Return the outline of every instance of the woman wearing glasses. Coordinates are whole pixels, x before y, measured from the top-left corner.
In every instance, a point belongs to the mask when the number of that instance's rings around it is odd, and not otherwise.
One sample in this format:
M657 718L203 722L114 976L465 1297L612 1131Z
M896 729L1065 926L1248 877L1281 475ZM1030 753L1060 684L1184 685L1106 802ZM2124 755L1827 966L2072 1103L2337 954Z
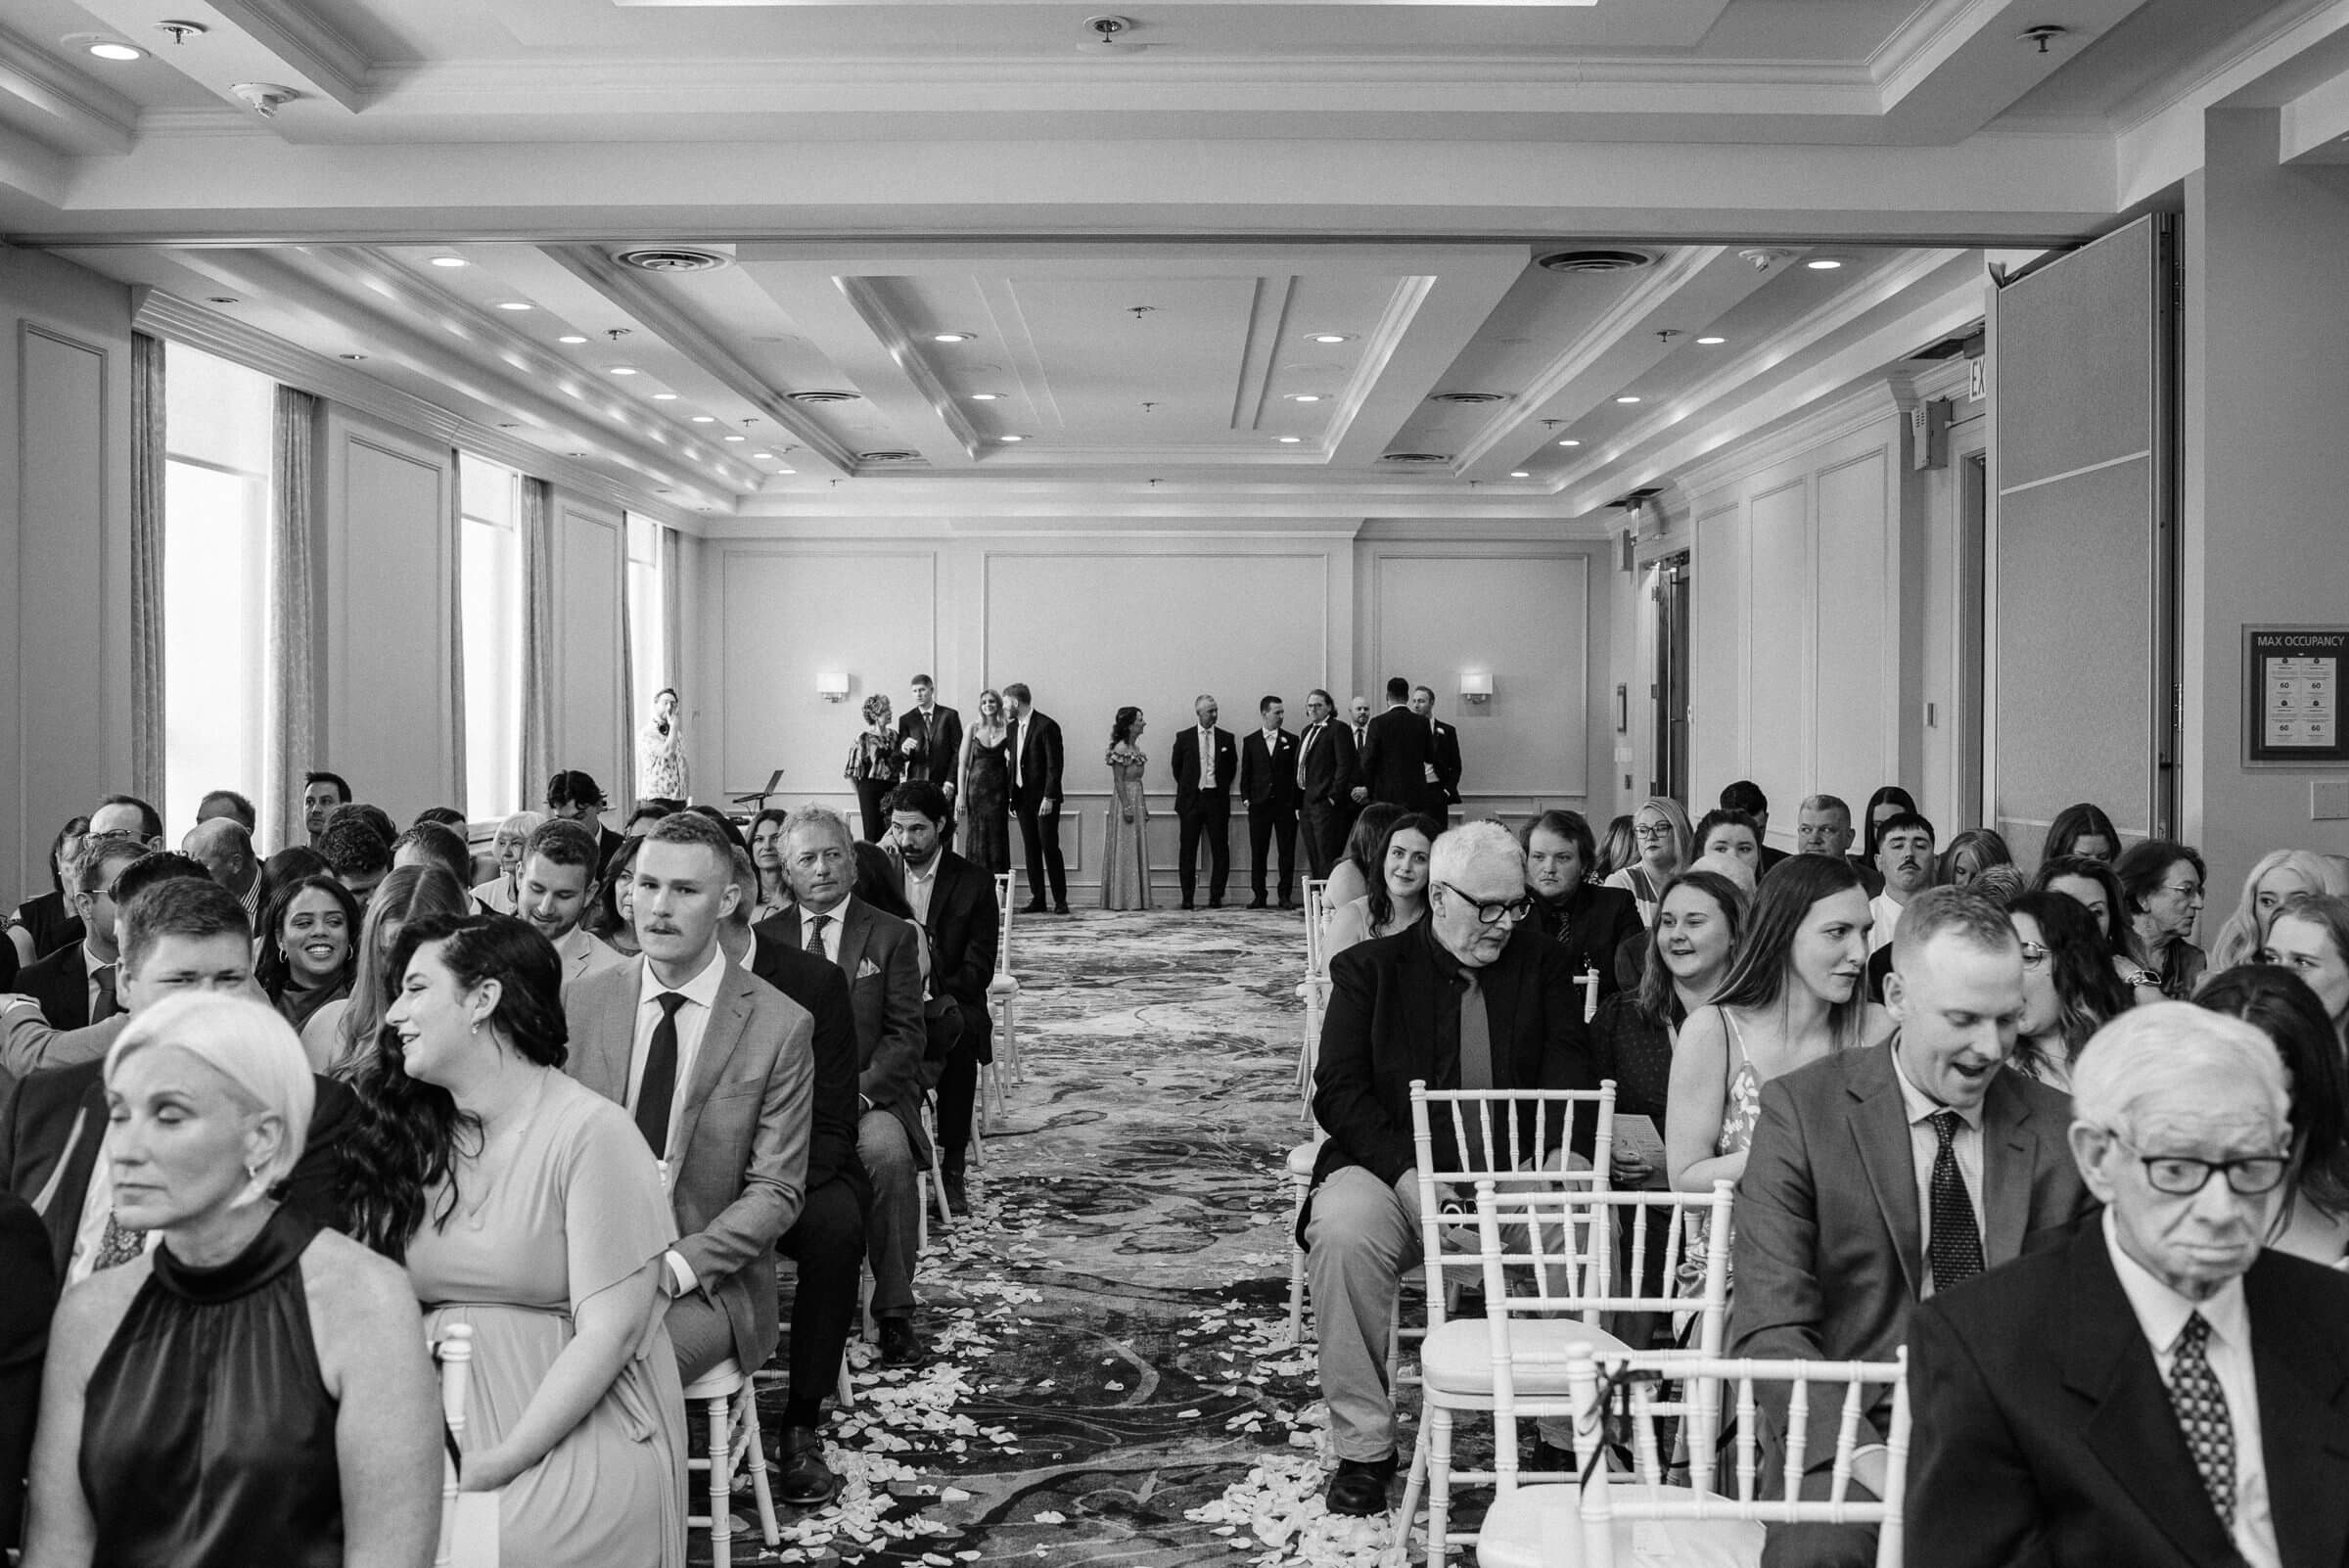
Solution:
M1442 827L1432 817L1415 812L1398 816L1389 828L1377 861L1382 873L1363 896L1337 907L1329 913L1324 939L1324 951L1328 957L1361 942L1397 934L1419 922L1426 914L1430 853Z
M2269 1035L2282 1059L2289 1092L2292 1165L2297 1174L2279 1233L2269 1240L2270 1247L2329 1266L2341 1266L2349 1252L2349 1074L2345 1072L2335 1032L2315 992L2294 974L2271 963L2233 967L2212 977L2193 999L2198 1006L2242 1019Z
M2068 1091L2073 1062L2096 1029L2134 1003L2111 964L2107 943L2089 910L2076 899L2055 892L2022 894L2008 905L2008 914L2022 945L2024 963L2024 1009L2009 1066L2050 1086Z
M2189 846L2150 839L2124 852L2113 868L2126 899L2130 926L2142 961L2158 976L2158 989L2164 997L2183 1000L2190 997L2205 971L2204 951L2191 941L2205 900L2206 874L2203 859Z
M1643 926L1652 927L1663 888L1692 860L1692 832L1686 811L1677 800L1660 796L1646 799L1634 816L1634 833L1638 855L1636 862L1607 877L1603 885L1631 891Z

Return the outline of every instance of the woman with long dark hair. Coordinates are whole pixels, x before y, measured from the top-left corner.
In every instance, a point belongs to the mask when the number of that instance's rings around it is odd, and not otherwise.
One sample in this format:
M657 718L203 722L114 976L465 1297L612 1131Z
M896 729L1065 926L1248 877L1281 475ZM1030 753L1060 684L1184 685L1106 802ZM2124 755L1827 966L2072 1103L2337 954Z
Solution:
M2294 972L2269 963L2235 966L2210 977L2193 998L2194 1004L2252 1023L2275 1041L2283 1062L2289 1092L2289 1124L2292 1131L2293 1182L2270 1247L2335 1268L2349 1256L2349 1070L2344 1069L2339 1040L2318 995Z
M1379 856L1380 873L1363 897L1330 910L1323 940L1325 958L1364 941L1394 935L1424 919L1428 906L1429 864L1433 846L1444 827L1432 814L1408 813L1397 816L1389 827Z
M1664 889L1638 988L1604 998L1590 1024L1595 1076L1616 1081L1616 1116L1649 1117L1660 1134L1667 1123L1673 1061L1680 1033L1689 1015L1710 1002L1728 970L1746 921L1748 899L1736 884L1715 871L1689 871L1678 877ZM1659 1174L1618 1156L1614 1176L1618 1186L1640 1186Z
M753 816L748 832L748 846L757 874L758 883L751 921L755 924L782 911L793 899L782 868L782 845L788 810L770 807L760 810Z
M1110 909L1147 909L1153 906L1146 830L1148 817L1144 775L1148 758L1138 745L1147 725L1142 710L1128 705L1117 710L1105 758L1112 781L1112 798L1107 808L1101 891L1102 907Z
M676 1362L664 1322L663 1258L677 1236L658 1164L626 1111L562 1073L568 1050L559 956L535 929L502 915L419 919L401 930L391 968L401 978L380 1048L355 1079L363 1115L345 1156L343 1190L354 1236L405 1264L432 1331L468 1323L476 1346L461 1482L468 1491L498 1491L505 1568L582 1568L610 1563L682 1568L684 1411Z
M642 836L627 837L606 864L589 914L581 919L590 934L625 956L633 956L639 951L630 917L633 865L645 841Z
M385 1012L396 986L389 968L399 932L409 922L435 916L456 916L469 913L465 892L443 867L411 865L393 868L371 896L358 934L354 976L348 996L322 1005L302 1031L303 1046L315 1072L348 1080L365 1057L374 1051Z
M1886 785L1877 789L1870 797L1865 809L1863 827L1863 860L1870 867L1875 866L1882 823L1901 813L1915 813L1917 808L1909 791L1899 785Z
M2040 1082L2068 1092L2072 1064L2095 1031L2134 1003L2110 963L2108 944L2086 905L2060 893L2043 891L2019 895L2006 908L2022 945L2024 964L2024 1011L2008 1065Z
M2138 1004L2160 1000L2159 977L2145 966L2138 952L2127 913L2127 898L2111 865L2093 857L2069 854L2043 860L2032 881L2030 892L2052 892L2076 900L2088 911L2105 941L2109 961L2118 979Z
M356 972L357 941L362 917L359 903L338 878L313 874L276 889L262 917L254 980L299 1037L316 1014L329 1003L348 996Z
M2078 855L2111 864L2121 852L2121 839L2110 818L2102 809L2091 803L2077 803L2060 809L2051 822L2042 848L2042 863L2063 856Z
M1405 807L1395 803L1375 802L1363 807L1349 833L1343 853L1326 882L1323 893L1325 913L1365 896L1373 884L1378 883L1388 830L1405 812Z

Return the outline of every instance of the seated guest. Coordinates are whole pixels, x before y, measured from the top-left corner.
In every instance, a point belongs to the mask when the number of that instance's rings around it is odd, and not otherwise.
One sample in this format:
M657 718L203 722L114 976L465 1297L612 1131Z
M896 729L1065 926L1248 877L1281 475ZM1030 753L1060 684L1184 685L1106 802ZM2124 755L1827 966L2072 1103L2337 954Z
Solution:
M2268 1246L2338 1268L2349 1253L2349 1068L2344 1068L2337 1037L2314 992L2297 976L2276 965L2252 964L2221 972L2207 980L2194 998L2194 1005L2250 1023L2270 1038L2281 1057L2289 1105L2294 1180L2287 1192L2280 1231L2270 1236Z
M55 1273L69 1285L143 1251L146 1239L114 1223L113 1168L99 1157L108 1127L103 1070L104 1054L137 1015L183 991L248 994L252 979L252 933L235 899L200 875L177 875L132 892L122 915L125 1016L68 1035L42 1030L51 1048L39 1068L0 1096L0 1184L34 1203L48 1229ZM319 1224L335 1224L334 1177L336 1147L352 1113L351 1095L343 1085L321 1079L313 1086L312 1135L278 1196Z
M1881 846L1881 832L1894 816L1904 814L1917 814L1917 807L1913 799L1906 789L1896 785L1886 785L1877 789L1870 797L1867 805L1862 853L1871 866L1876 864Z
M2286 900L2271 925L2265 953L2267 961L2291 970L2309 986L2338 1036L2349 1045L2349 901L2338 898L2297 895Z
M21 969L17 989L36 1002L52 1028L73 1031L121 1012L116 980L118 953L115 928L116 906L110 891L115 874L150 852L142 841L127 836L90 834L84 840L73 870L74 907L85 931L80 941Z
M2206 966L2205 954L2192 941L2205 900L2206 872L2199 853L2188 846L2153 839L2136 844L2122 853L2112 868L2122 888L2129 927L2142 961L2159 977L2158 987L2164 998L2187 999L2198 984Z
M1430 860L1430 914L1416 927L1335 955L1315 1081L1313 1117L1325 1131L1301 1225L1319 1334L1318 1370L1338 1464L1325 1496L1331 1512L1354 1515L1382 1513L1396 1465L1394 1407L1385 1374L1388 1328L1402 1273L1421 1259L1419 1201L1408 1086L1415 1079L1437 1088L1596 1088L1580 990L1562 950L1530 927L1521 851L1497 823L1473 822L1440 835ZM1461 1157L1445 1119L1432 1126L1439 1164L1452 1170ZM1593 1129L1587 1117L1577 1122L1578 1151L1588 1158ZM1538 1133L1529 1118L1521 1133L1530 1148Z
M1758 785L1750 780L1741 779L1724 787L1717 803L1723 810L1739 812L1753 819L1756 826L1758 845L1757 877L1765 875L1787 856L1785 853L1770 847L1767 842L1770 809L1768 798ZM1704 836L1699 832L1697 838L1701 850Z
M1595 971L1599 975L1598 995L1603 999L1619 992L1613 958L1623 940L1642 929L1632 898L1625 890L1601 887L1593 874L1595 847L1589 823L1578 812L1553 808L1529 819L1518 835L1526 853L1529 892L1536 898L1535 919L1542 934L1560 945L1577 976Z
M1934 888L1909 904L1886 995L1899 1030L1886 1047L1840 1051L1767 1084L1736 1202L1729 1355L1760 1360L1890 1360L1907 1337L1914 1305L2015 1258L2035 1238L2070 1223L2091 1206L2064 1145L2070 1106L2064 1095L2001 1067L2012 1050L2023 989L2021 945L2004 912L1972 893ZM1764 1564L1873 1564L1873 1527L1809 1523L1769 1526ZM1836 1450L1841 1400L1819 1400L1810 1407L1803 1496L1826 1497ZM1869 1494L1883 1494L1889 1389L1862 1416L1862 1443L1852 1476ZM1768 1485L1780 1475L1789 1407L1785 1387L1760 1389ZM2069 1315L2049 1310L2034 1332Z
M261 864L254 853L250 833L235 819L223 816L201 821L184 836L180 851L202 863L209 876L238 896L253 923L257 927L268 890Z
M2018 866L2011 864L1986 866L1975 875L1967 888L2004 905L2009 904L2027 891L2028 880Z
M922 1004L922 938L918 931L851 894L857 867L853 842L845 818L821 807L804 807L793 811L786 825L782 861L795 898L794 906L755 928L771 941L830 958L849 980L858 1042L858 1152L873 1191L866 1237L874 1283L871 1303L884 1364L911 1366L923 1361L926 1353L914 1325L914 1291L921 1196L916 1173L929 1164L930 1144L922 1121L927 1037Z
M1405 810L1393 803L1375 802L1363 807L1354 818L1343 852L1326 880L1323 896L1325 913L1362 897L1380 880L1387 831Z
M328 833L343 822L357 822L372 830L387 848L399 836L400 831L385 808L372 804L354 802L336 807L328 813L326 824Z
M2349 893L2349 881L2326 856L2306 851L2279 850L2262 856L2247 875L2236 909L2224 923L2209 951L2209 967L2213 972L2259 961L2270 924L2287 897L2300 893L2341 896Z
M356 975L361 906L345 884L336 877L309 877L278 889L264 914L254 977L267 997L299 1035L326 1003L347 997Z
M82 940L84 932L72 899L73 868L88 828L88 817L76 816L69 820L54 839L46 861L52 875L52 891L22 901L7 917L7 934L22 965L29 965L40 958Z
M780 807L764 807L753 817L747 835L748 846L758 874L758 886L752 907L752 921L754 925L783 910L790 903L791 894L783 873L781 846L784 826L789 813Z
M558 963L550 946L526 925L499 915L421 920L402 930L392 967L402 977L380 1050L355 1081L365 1114L346 1150L343 1188L356 1236L404 1265L431 1333L468 1323L475 1345L460 1479L466 1491L497 1491L504 1568L579 1568L620 1562L682 1568L685 1437L682 1384L662 1313L676 1231L658 1163L626 1111L560 1071L568 1055Z
M474 897L483 908L501 913L514 914L518 912L522 862L530 835L547 818L538 811L522 810L503 818L492 840L492 853L497 865L496 874L473 887Z
M2004 905L2021 945L2024 962L2024 1006L2009 1066L2058 1090L2068 1090L2076 1058L2094 1033L2135 1002L2109 964L2108 948L2090 912L2075 900L2050 891L2024 895Z
M214 819L233 820L243 827L249 838L257 832L257 812L252 801L243 795L231 790L211 790L200 799L194 821L200 826Z
M266 858L263 863L262 879L272 894L278 888L310 875L332 875L332 870L322 855L306 845L295 845L280 850ZM260 917L257 913L253 920L257 931Z
M30 1461L50 1320L58 1300L58 1282L40 1215L25 1200L11 1193L0 1193L0 1276L10 1280L9 1290L0 1293L0 1556L22 1544L24 1487Z
M2091 803L2078 803L2060 809L2051 821L2041 851L2042 863L2064 856L2076 855L2110 864L2120 853L2122 842L2108 815Z
M1800 805L1796 837L1798 853L1826 855L1846 860L1861 877L1863 887L1871 899L1881 891L1881 881L1870 859L1849 853L1855 838L1851 811L1844 800L1826 793L1807 797Z
M2344 1557L2339 1457L2349 1426L2349 1278L2264 1246L2287 1195L2291 1146L2284 1080L2275 1047L2246 1022L2167 1002L2131 1011L2099 1031L2078 1063L2068 1148L2103 1212L1980 1282L1923 1303L1911 1323L1909 1378L1914 1421L1908 1474L1906 1561L1913 1568L1984 1568L2014 1563L2178 1568L2188 1565L2337 1563Z
M348 782L341 775L330 771L312 770L305 773L301 802L305 834L309 848L318 848L328 825L328 818L333 810L353 801L354 797Z
M459 831L438 823L426 822L414 825L395 839L392 844L393 869L409 866L434 866L445 870L469 896L472 883L472 857L465 836Z
M1597 858L1592 872L1602 883L1617 872L1636 863L1638 855L1634 817L1629 812L1612 817L1605 832L1600 838Z
M141 1012L111 1048L105 1066L113 1229L148 1232L155 1245L69 1289L52 1327L33 1474L27 1562L242 1568L260 1563L421 1562L430 1558L439 1524L441 1464L436 1386L413 1298L399 1269L274 1197L302 1156L316 1090L292 1030L271 1011L242 996L175 994Z
M581 1083L628 1108L650 1150L665 1162L679 1237L666 1256L666 1326L685 1381L696 1381L729 1359L747 1373L770 1357L779 1337L774 1284L776 1240L798 1220L805 1189L813 1072L811 1016L727 957L719 943L720 924L738 900L731 847L712 822L689 810L664 818L647 833L635 864L632 907L642 952L636 960L580 978L563 994L573 1046L566 1071Z
M1636 862L1606 877L1604 885L1632 892L1642 925L1652 927L1656 903L1665 885L1694 858L1693 837L1684 807L1671 797L1657 796L1646 799L1634 815L1634 834L1639 857Z
M1689 1015L1709 1003L1727 974L1746 918L1749 899L1739 887L1715 873L1693 870L1675 879L1664 891L1639 986L1603 999L1589 1025L1596 1078L1617 1082L1616 1117L1647 1117L1660 1138L1667 1124L1675 1046ZM1626 1151L1619 1141L1613 1164L1615 1184L1627 1188L1649 1185L1665 1174Z
M1889 946L1895 941L1904 908L1910 900L1932 884L1937 869L1935 830L1929 820L1911 810L1886 817L1876 832L1875 867L1882 881L1882 891L1869 899L1871 951Z
M593 908L599 892L593 865L600 847L592 834L576 823L551 818L532 831L527 843L519 870L520 900L516 912L553 945L561 961L565 989L589 972L624 964L626 956L588 932L580 922Z
M2143 965L2138 953L2129 922L2125 919L2126 898L2111 865L2092 857L2068 855L2044 859L2031 882L2031 891L2053 892L2073 899L2088 910L2108 945L2112 968L2138 1003L2160 1000L2159 977Z
M654 823L681 807L664 801L646 801L639 803L631 812L623 825L622 836L628 838L642 837Z
M1993 867L2013 865L2012 855L2003 836L1988 828L1965 829L1954 836L1940 855L1935 868L1935 883L1959 888L1969 887L1981 873Z
M1859 991L1868 937L1866 903L1849 867L1827 856L1795 855L1760 887L1727 972L1709 1002L1688 1015L1673 1051L1665 1146L1670 1183L1677 1191L1710 1192L1716 1179L1737 1180L1745 1170L1765 1084L1860 1043L1865 1004Z
M991 1022L988 990L994 977L1001 923L991 876L945 846L952 808L941 785L919 780L899 785L888 802L893 833L901 856L901 889L914 919L926 935L932 958L932 992L959 1008L962 1029L937 1082L937 1128L944 1191L951 1213L967 1214L966 1164L981 1064L992 1060Z
M557 771L550 779L546 794L546 807L549 815L576 821L598 837L600 874L609 876L612 857L621 848L622 838L600 820L608 805L602 789L590 774L576 768Z
M625 957L635 956L638 950L628 911L633 864L643 842L640 836L624 839L618 853L605 861L595 883L596 891L579 924L585 931Z
M1432 816L1408 812L1393 819L1380 853L1381 877L1362 898L1329 909L1323 937L1325 957L1361 942L1394 935L1420 921L1428 908L1429 855L1442 828Z
M820 1434L823 1401L833 1392L857 1314L871 1187L856 1153L858 1112L856 1034L847 976L826 959L754 933L749 913L759 874L746 850L733 853L737 901L721 925L718 938L730 960L747 968L811 1014L813 1070L805 1195L798 1218L777 1241L777 1252L796 1264L790 1314L789 1382L779 1422L783 1436L776 1463L776 1494L797 1507L820 1507L838 1492L839 1480L824 1461Z
M348 889L356 900L363 903L392 868L391 838L378 832L369 822L351 816L333 823L319 842L319 853L326 858L331 873Z
M92 811L90 832L92 836L118 835L133 838L147 850L162 849L163 829L161 815L152 805L138 797L124 794L111 794L102 798L101 804Z
M405 865L388 875L370 899L354 945L353 978L347 994L321 1005L301 1030L302 1043L315 1071L345 1080L354 1077L361 1062L375 1050L395 985L390 966L399 932L410 922L437 916L458 916L473 912L463 886L438 865Z
M1744 868L1749 879L1758 882L1762 869L1762 828L1757 821L1745 813L1723 807L1707 813L1698 823L1692 835L1692 847L1696 857L1716 856L1736 862Z

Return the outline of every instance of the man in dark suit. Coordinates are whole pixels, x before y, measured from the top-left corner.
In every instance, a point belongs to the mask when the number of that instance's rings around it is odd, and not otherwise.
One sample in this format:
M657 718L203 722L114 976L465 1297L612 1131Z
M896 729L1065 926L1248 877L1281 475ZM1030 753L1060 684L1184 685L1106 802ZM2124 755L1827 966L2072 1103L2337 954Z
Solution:
M122 868L150 853L144 842L124 835L91 836L85 840L75 863L70 891L72 903L86 930L82 940L23 968L16 989L36 1000L49 1024L58 1030L76 1030L123 1011L119 993L116 907L110 889L114 878Z
M110 1249L113 1173L101 1157L108 1125L101 1057L85 1058L18 1079L0 1073L0 1181L37 1210L47 1234L50 1264L60 1284L75 1284L104 1264L125 1262L144 1243L115 1227L130 1251ZM153 884L127 899L122 921L125 1015L76 1034L112 1038L138 1012L183 991L249 992L252 980L252 930L236 898L198 871ZM334 1188L342 1144L356 1118L356 1098L340 1081L319 1078L311 1126L300 1159L286 1181L285 1201L322 1225L336 1223Z
M1278 858L1278 907L1293 910L1294 864L1299 804L1297 742L1284 728L1285 706L1279 697L1267 695L1260 703L1261 727L1242 741L1240 762L1240 795L1248 808L1252 889L1251 908L1267 907L1267 868L1268 853L1276 842Z
M952 807L937 785L919 781L898 786L890 799L891 817L903 864L902 893L930 940L934 995L951 999L960 1013L961 1029L937 1084L937 1125L943 1180L950 1212L966 1214L965 1171L981 1064L991 1060L991 1019L987 989L994 978L1001 922L992 877L944 845Z
M2349 1281L2335 1270L2265 1246L2287 1200L2293 1143L2289 1090L2276 1046L2253 1025L2180 1002L2125 1012L2093 1038L2074 1068L2070 1151L2103 1213L2074 1225L2065 1240L1919 1306L1911 1326L1909 1374L1914 1424L1908 1475L1907 1561L1921 1568L2028 1562L2053 1568L2197 1568L2204 1564L2338 1565L2349 1561L2349 1496L2339 1479L2349 1449Z
M1410 710L1427 723L1430 735L1430 751L1428 787L1422 808L1440 821L1446 820L1448 807L1461 802L1458 786L1463 769L1457 729L1434 716L1436 696L1432 687L1421 685L1412 689Z
M901 782L925 781L938 785L948 803L946 837L950 843L953 822L952 807L958 786L956 776L963 745L964 729L958 710L936 703L934 682L930 673L918 673L910 680L912 707L900 716L898 725L902 765Z
M632 962L588 973L569 985L563 1003L571 1035L567 1073L628 1110L655 1155L666 1162L678 1235L661 1268L667 1329L684 1381L691 1383L729 1359L745 1370L763 1364L779 1339L774 1279L777 1241L799 1217L805 1192L813 1078L812 1020L808 1012L728 960L717 940L720 923L738 900L731 845L715 822L689 810L662 818L651 827L631 869L631 924L642 952Z
M1054 912L1067 915L1066 875L1059 834L1063 771L1063 746L1058 723L1034 709L1030 688L1023 682L1011 682L1002 689L1012 767L1011 802L1019 822L1026 854L1029 899L1023 912L1043 913L1048 892Z
M1387 681L1388 710L1369 721L1366 741L1359 759L1363 783L1358 786L1365 802L1389 802L1413 811L1428 809L1433 761L1433 736L1425 719L1408 709L1410 685L1399 676ZM1441 806L1432 814L1442 815Z
M1577 978L1594 970L1598 976L1597 995L1602 999L1622 989L1617 972L1617 955L1627 940L1645 935L1631 892L1603 886L1589 875L1595 859L1594 836L1587 820L1578 812L1553 808L1529 819L1519 832L1526 853L1529 891L1536 899L1535 920L1543 935L1560 946Z
M1203 694L1195 700L1196 725L1175 734L1171 750L1179 831L1177 868L1181 894L1180 908L1194 909L1199 853L1203 840L1207 848L1209 866L1209 908L1221 907L1229 874L1228 828L1231 787L1237 768L1237 749L1230 734L1218 726L1219 709L1215 697Z
M1296 778L1309 876L1325 879L1344 848L1344 837L1353 812L1352 791L1357 779L1358 761L1352 727L1336 718L1334 701L1327 691L1315 688L1307 699L1308 725L1299 740Z
M851 896L855 872L852 838L846 820L826 807L803 806L786 820L782 867L796 902L756 929L778 943L828 958L848 977L859 1052L857 1153L873 1186L866 1244L875 1281L871 1306L887 1365L916 1365L925 1356L912 1322L921 1195L918 1173L930 1163L930 1144L921 1123L927 1038L922 1008L917 936L900 921Z
M1999 905L1981 896L1944 887L1909 904L1885 999L1899 1029L1886 1047L1842 1051L1766 1084L1737 1199L1729 1343L1734 1358L1889 1361L1904 1342L1917 1301L1949 1290L2058 1233L2091 1205L2065 1145L2070 1115L2067 1097L2004 1067L2023 1008L2023 957L2012 926ZM1770 1527L1765 1564L1872 1564L1876 1547L1872 1526L1807 1524ZM1820 1401L1810 1408L1804 1494L1824 1497L1837 1443L1839 1401ZM1889 1390L1864 1415L1863 1445L1852 1473L1880 1496L1886 1464L1882 1439ZM1763 1391L1763 1435L1774 1477L1789 1413L1784 1386ZM1864 960L1855 889L1842 964L1856 987Z
M1739 779L1723 788L1719 798L1719 806L1725 809L1742 811L1753 818L1757 826L1759 856L1757 876L1765 875L1787 857L1786 853L1771 847L1767 841L1769 818L1769 800L1759 785L1750 780Z
M1427 918L1398 935L1358 945L1335 956L1315 1082L1313 1115L1325 1133L1301 1227L1319 1334L1318 1366L1338 1465L1326 1495L1332 1512L1362 1515L1382 1512L1396 1464L1394 1412L1384 1362L1389 1321L1403 1270L1419 1263L1421 1246L1409 1085L1416 1079L1435 1088L1596 1088L1580 990L1560 950L1531 928L1521 853L1514 839L1499 824L1479 821L1441 835L1430 857ZM1433 1125L1440 1167L1458 1169L1448 1125ZM1577 1126L1577 1151L1588 1158L1594 1129L1586 1117ZM1527 1149L1538 1145L1530 1118L1520 1135Z
M25 1488L37 1413L50 1318L58 1301L60 1286L40 1219L27 1202L12 1193L0 1193L0 1275L11 1283L0 1295L0 1554L21 1545Z

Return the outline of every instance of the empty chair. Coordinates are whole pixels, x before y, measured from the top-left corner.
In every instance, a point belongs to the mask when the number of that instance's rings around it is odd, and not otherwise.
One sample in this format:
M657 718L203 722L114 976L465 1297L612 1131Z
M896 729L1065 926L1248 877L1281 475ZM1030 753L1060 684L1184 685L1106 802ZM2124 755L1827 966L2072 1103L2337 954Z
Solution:
M689 1413L704 1412L708 1422L708 1453L688 1459L687 1528L708 1529L714 1568L729 1568L733 1533L731 1494L736 1471L747 1464L752 1481L762 1540L769 1549L780 1545L752 1383L730 1357L683 1391ZM692 1513L691 1472L701 1469L707 1476L708 1513Z

